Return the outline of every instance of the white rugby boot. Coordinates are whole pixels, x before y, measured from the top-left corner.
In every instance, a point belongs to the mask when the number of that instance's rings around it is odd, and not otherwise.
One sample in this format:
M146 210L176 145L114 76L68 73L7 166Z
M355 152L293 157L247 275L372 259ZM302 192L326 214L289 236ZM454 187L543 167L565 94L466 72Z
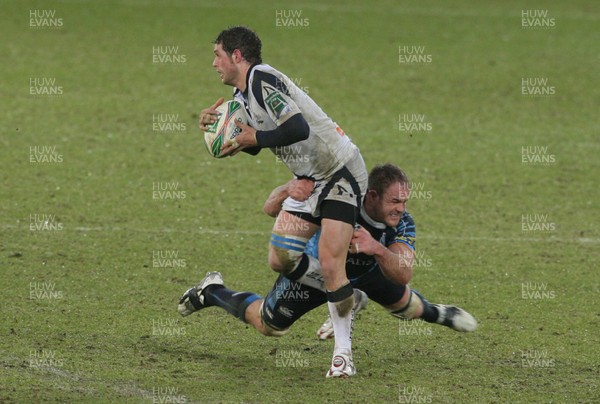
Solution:
M343 378L352 376L356 374L356 369L353 362L352 356L340 353L333 356L332 363L330 370L326 374L326 378Z
M198 285L187 290L180 299L178 307L178 311L181 316L187 316L205 307L204 297L202 293L207 286L214 285L224 285L222 274L219 272L208 272L204 278L200 281Z
M478 324L475 318L469 313L459 307L440 304L433 304L431 305L437 308L439 315L437 323L441 324L460 332L471 332L475 330Z

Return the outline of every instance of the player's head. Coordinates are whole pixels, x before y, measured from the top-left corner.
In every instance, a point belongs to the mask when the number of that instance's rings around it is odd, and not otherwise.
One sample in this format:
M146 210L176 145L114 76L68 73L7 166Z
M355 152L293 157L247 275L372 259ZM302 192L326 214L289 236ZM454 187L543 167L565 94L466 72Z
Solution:
M237 26L221 31L214 42L214 50L215 58L213 62L213 66L220 75L224 84L230 85L234 85L242 79L245 81L245 75L248 67L253 64L258 63L262 63L261 50L261 42L257 34L249 28L241 26Z
M262 45L261 41L257 34L252 30L243 26L235 26L221 31L213 43L216 45L220 45L224 51L230 55L232 55L235 50L239 50L243 58L250 64L258 63L262 63L261 49Z
M410 193L409 179L405 172L395 165L389 163L375 166L371 171L368 180L368 188L364 203L365 210L372 219L392 227L397 226L405 209Z
M216 45L220 45L225 52L231 56L235 50L239 50L242 57L250 64L258 63L262 63L261 50L262 45L259 36L252 30L243 26L235 26L221 31L213 43Z

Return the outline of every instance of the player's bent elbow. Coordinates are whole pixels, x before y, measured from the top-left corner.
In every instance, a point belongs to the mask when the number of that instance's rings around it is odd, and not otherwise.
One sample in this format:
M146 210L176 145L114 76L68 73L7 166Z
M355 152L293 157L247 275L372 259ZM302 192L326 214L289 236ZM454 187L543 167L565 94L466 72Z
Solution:
M409 284L412 280L412 269L404 271L403 271L404 273L401 278L401 284L405 285Z
M310 126L301 113L295 115L289 119L284 123L284 127L286 130L286 136L287 140L292 142L288 144L294 143L308 139L310 132Z
M302 127L299 132L299 137L301 140L305 140L308 139L310 132L310 127L306 121L306 120L303 119L303 123Z
M406 285L410 283L412 279L413 273L412 265L406 267L401 271L400 272L400 280L401 284Z

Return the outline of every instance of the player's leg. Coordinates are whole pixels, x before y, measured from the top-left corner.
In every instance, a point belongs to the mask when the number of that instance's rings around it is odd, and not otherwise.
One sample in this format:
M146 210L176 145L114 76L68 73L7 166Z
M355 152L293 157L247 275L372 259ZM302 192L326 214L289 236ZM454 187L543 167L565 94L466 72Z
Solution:
M296 321L309 311L325 303L326 301L326 296L324 292L318 290L288 279L280 275L260 306L257 313L255 306L251 305L248 309L246 315L246 320L262 333L268 336L280 336L285 334L295 321Z
M385 277L379 269L362 276L353 282L354 286L364 291L370 298L386 308L395 317L406 320L422 319L427 322L441 324L458 331L467 332L474 331L477 326L477 322L472 315L460 308L441 304L430 304L420 293L406 285L397 285Z
M309 240L319 228L320 221L305 212L298 211L290 212L283 209L279 214L273 227L269 249L269 263L272 269L290 279L314 288L324 290L323 281L319 262L316 258L304 253ZM301 205L292 206L300 210Z
M355 320L356 320L358 313L366 308L368 303L368 297L366 293L358 289L354 288L354 302L355 302L353 307ZM334 337L334 331L332 321L330 315L327 318L319 328L317 331L317 336L320 340L324 340L329 339Z
M189 315L197 311L208 307L215 306L221 307L231 314L245 322L245 317L246 309L253 303L261 299L259 295L251 292L239 292L226 288L224 284L221 272L209 272L200 282L198 285L187 290L180 299L178 309L179 313L183 316Z
M334 174L330 181L322 189L319 197L321 202L319 206L321 220L321 233L318 247L320 263L327 292L329 312L334 331L335 342L331 369L327 372L326 377L342 377L351 376L356 373L352 357L352 336L354 313L354 289L347 278L345 266L349 246L353 235L355 223L360 211L362 196L366 192L367 180L367 171L361 156L358 154L344 167Z
M351 280L351 283L355 291L361 291L360 295L355 294L355 300L358 296L361 301L367 296L372 300L385 307L393 304L401 300L404 294L405 287L396 285L384 277L380 270L376 269ZM337 330L332 329L326 320L316 333L320 339L330 338L336 334ZM361 306L360 301L354 306Z
M354 313L354 289L347 279L345 268L347 252L354 230L354 226L346 221L327 218L333 210L337 212L352 211L353 206L335 201L325 201L321 209L323 215L321 233L319 241L319 259L327 292L328 306L335 337L335 343L331 369L327 372L327 377L339 377L350 376L356 373L352 358L352 337Z
M263 335L272 336L280 336L286 333L270 328L261 321L261 310L264 300L257 295L249 292L237 292L229 289L224 286L221 273L217 272L209 272L201 282L196 286L188 289L180 300L178 311L182 316L186 316L204 308L215 306L222 308L242 321L251 325Z
M351 351L351 342L352 324L351 319L354 302L354 295L353 288L346 276L345 265L347 252L353 232L353 226L344 222L323 218L321 234L319 242L319 259L328 296L328 305L336 337L336 345L334 349L334 354L343 353L350 355Z
M219 272L209 272L197 286L188 289L180 300L178 310L183 317L201 309L214 306L222 308L242 321L251 325L262 334L268 336L281 336L285 334L293 323L307 312L326 302L325 293L298 283L292 282L281 276L277 280L265 299L251 292L237 292L224 287L222 276Z
M461 332L469 332L474 331L477 327L477 322L472 315L459 307L441 304L430 304L417 290L411 290L407 284L404 293L401 299L390 305L386 306L392 315L398 318L406 320L421 319L427 322L432 323L440 324Z
M264 299L260 299L253 302L246 308L245 315L245 322L253 326L257 331L266 336L283 336L286 330L283 332L275 330L265 325L261 318L262 307L264 303Z
M385 278L380 270L374 270L352 281L354 287L363 291L373 300L387 309L395 317L406 320L422 319L427 322L441 324L458 331L466 332L475 331L478 322L466 311L457 307L430 303L418 292L407 285L398 285ZM325 329L321 330L327 322L319 329L318 333L332 332Z

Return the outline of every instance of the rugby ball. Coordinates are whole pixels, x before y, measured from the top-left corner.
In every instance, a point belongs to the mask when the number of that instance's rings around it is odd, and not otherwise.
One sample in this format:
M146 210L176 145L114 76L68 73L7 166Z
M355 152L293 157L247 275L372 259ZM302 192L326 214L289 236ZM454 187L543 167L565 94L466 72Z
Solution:
M208 126L208 130L204 134L205 144L209 153L214 157L221 158L227 156L221 154L221 148L223 144L229 140L234 139L242 130L234 123L237 121L247 125L247 116L243 105L239 101L231 100L220 105L215 109L220 113L217 119L212 125Z

